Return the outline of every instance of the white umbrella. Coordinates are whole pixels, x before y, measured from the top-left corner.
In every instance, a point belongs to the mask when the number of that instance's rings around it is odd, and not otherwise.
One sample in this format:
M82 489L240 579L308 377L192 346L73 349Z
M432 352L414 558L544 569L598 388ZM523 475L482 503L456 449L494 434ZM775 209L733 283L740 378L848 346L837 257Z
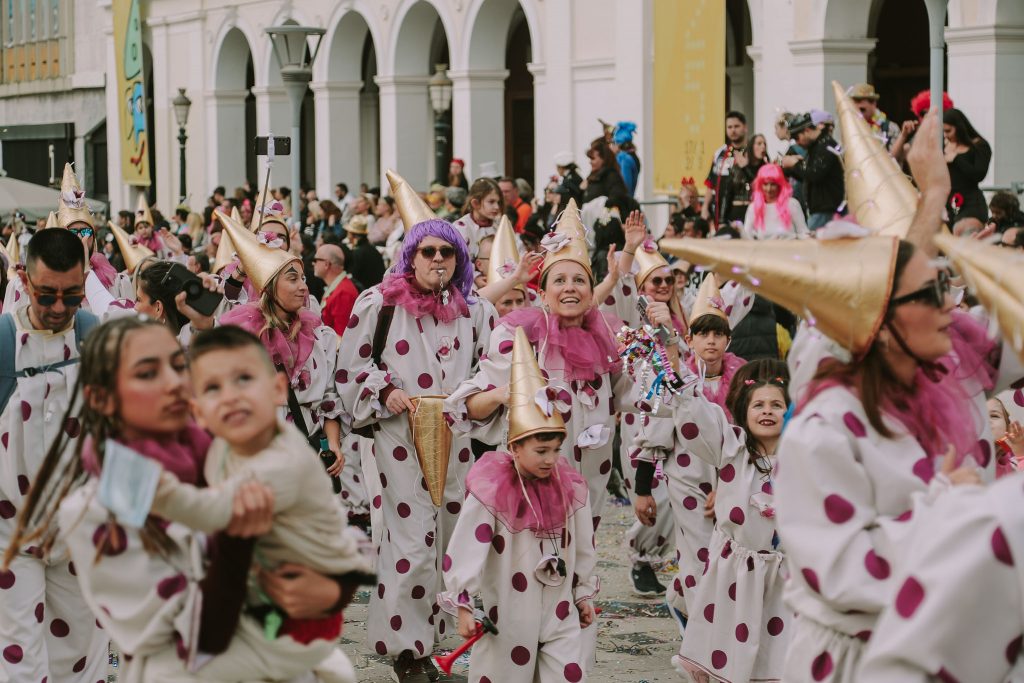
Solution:
M57 210L59 190L49 187L31 183L5 176L0 178L0 216L5 216L16 210L20 210L30 219L43 218L47 217L49 212ZM92 212L105 212L106 207L103 202L86 198L86 202Z

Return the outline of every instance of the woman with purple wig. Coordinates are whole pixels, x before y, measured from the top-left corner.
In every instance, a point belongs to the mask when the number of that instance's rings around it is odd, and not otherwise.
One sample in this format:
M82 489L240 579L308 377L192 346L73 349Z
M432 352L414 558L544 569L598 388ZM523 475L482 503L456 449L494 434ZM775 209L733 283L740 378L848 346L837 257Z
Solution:
M440 219L414 220L419 213L415 193L395 192L399 210L409 229L397 260L381 284L365 290L356 301L339 354L336 384L354 429L370 428L380 485L378 496L371 490L380 584L371 594L367 636L375 653L393 658L395 681L436 680L437 672L429 658L436 640L455 630L436 605L436 595L444 589L439 567L464 498L464 479L472 461L469 436L453 436L449 452L432 454L448 464L441 498L436 506L417 454L424 455L423 442L430 434L448 430L443 424L420 427L424 414L431 414L421 398L445 396L474 373L497 316L489 301L472 298L473 268L466 242L450 224ZM417 434L412 433L409 413L417 414Z

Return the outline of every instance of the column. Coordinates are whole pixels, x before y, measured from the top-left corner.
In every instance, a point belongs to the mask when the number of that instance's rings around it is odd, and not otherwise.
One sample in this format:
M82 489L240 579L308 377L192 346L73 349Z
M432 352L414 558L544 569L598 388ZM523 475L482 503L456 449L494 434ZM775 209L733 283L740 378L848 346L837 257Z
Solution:
M795 69L794 80L804 86L793 93L795 101L791 104L797 111L806 111L813 107L835 111L831 83L835 79L846 87L867 80L867 66L868 56L875 46L876 39L826 39L790 41L789 45Z
M946 28L946 37L948 56L948 90L955 103L964 109L976 129L992 146L993 158L985 184L1006 185L1012 182L1024 181L1024 132L1019 123L1019 117L1024 108L1024 27L996 26L975 26L960 28Z
M453 84L452 114L454 143L454 156L462 158L467 162L467 177L476 177L480 163L495 162L500 172L505 173L505 83L509 72L505 70L487 71L464 71L447 73Z
M433 117L427 87L429 76L376 76L375 81L379 87L381 172L387 169L397 170L416 190L426 190L433 178L434 164L433 152L434 142ZM381 184L387 182L381 177Z
M318 153L316 157L316 188L318 196L322 198L333 197L333 186L339 182L345 182L350 188L357 187L361 177L362 148L360 98L361 81L348 82L314 83L310 86L314 96L314 113Z
M573 34L572 17L572 2L547 2L536 5L544 15L539 23L541 35L532 37L537 42L543 41L544 62L529 63L528 68L534 78L535 121L543 124L535 126L535 169L534 176L538 184L552 173L552 157L560 151L571 151L581 169L587 169L587 164L583 154L588 139L585 135L596 128L592 115L585 133L581 132L577 140L576 112L572 70L572 41L566 38ZM558 112L548 117L544 112Z
M253 142L245 139L245 101L248 95L248 90L222 90L204 92L205 112L207 128L211 133L210 144L206 144L206 163L209 186L193 186L192 173L188 177L190 192L193 197L192 206L202 206L201 200L214 186L221 185L229 189L243 185L246 179L245 152ZM193 97L193 108L198 104ZM194 142L190 139L188 143L190 147Z
M170 103L177 91L171 86L169 72L171 51L166 21L150 22L151 32L151 47L153 58L153 130L149 131L149 143L155 147L154 168L150 168L150 176L156 189L155 202L162 209L165 216L170 216L177 205L178 165L179 153L176 138L177 129Z
M291 135L292 124L291 105L285 88L281 85L271 86L253 87L252 92L256 99L257 136L273 135L278 137ZM293 179L289 158L278 156L274 163L270 187L287 186L294 192L298 192L298 179ZM257 180L261 191L265 182L265 157L259 157L257 166L259 176ZM292 149L297 148L301 141L291 140ZM242 163L244 169L244 157Z
M361 146L360 173L355 182L369 182L382 178L383 174L380 163L381 138L380 134L381 124L378 92L374 90L360 94L360 126ZM388 193L382 186L382 192ZM350 190L354 187L350 183Z

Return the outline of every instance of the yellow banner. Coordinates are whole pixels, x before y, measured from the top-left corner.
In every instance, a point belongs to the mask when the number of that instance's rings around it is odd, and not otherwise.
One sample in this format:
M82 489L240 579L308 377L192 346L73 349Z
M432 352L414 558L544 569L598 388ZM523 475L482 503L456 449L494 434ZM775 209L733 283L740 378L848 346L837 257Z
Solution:
M654 117L653 121L654 189L658 193L676 194L682 178L692 178L701 189L715 151L724 141L726 4L724 0L654 0Z
M140 12L140 0L113 0L112 5L117 85L119 94L119 125L121 145L121 162L123 181L129 185L149 186L151 182L148 157L150 144L145 105L145 93L142 38Z

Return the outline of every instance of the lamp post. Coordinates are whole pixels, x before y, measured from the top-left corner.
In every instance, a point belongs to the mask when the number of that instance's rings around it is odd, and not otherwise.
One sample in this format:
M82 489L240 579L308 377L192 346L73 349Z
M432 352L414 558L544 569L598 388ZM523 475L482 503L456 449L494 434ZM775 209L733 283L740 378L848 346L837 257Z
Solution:
M942 125L943 103L944 61L944 31L947 9L947 0L925 0L926 9L929 20L930 72L930 108L938 107L939 119L939 140L941 146L944 140Z
M437 64L434 75L429 79L428 88L432 107L435 117L434 125L435 135L435 172L437 181L442 181L447 178L449 162L446 153L447 142L452 128L445 119L445 115L451 107L453 82L446 75L447 64Z
M180 204L184 203L187 195L186 180L186 128L191 101L185 94L185 88L179 88L177 96L173 99L172 104L179 131L178 137L180 158L179 168L180 174L179 188L180 190Z
M266 32L271 38L275 55L285 87L288 93L292 109L291 156L293 190L297 198L301 188L301 142L300 137L302 101L312 76L312 64L318 52L325 29L292 25L281 25L267 28Z

